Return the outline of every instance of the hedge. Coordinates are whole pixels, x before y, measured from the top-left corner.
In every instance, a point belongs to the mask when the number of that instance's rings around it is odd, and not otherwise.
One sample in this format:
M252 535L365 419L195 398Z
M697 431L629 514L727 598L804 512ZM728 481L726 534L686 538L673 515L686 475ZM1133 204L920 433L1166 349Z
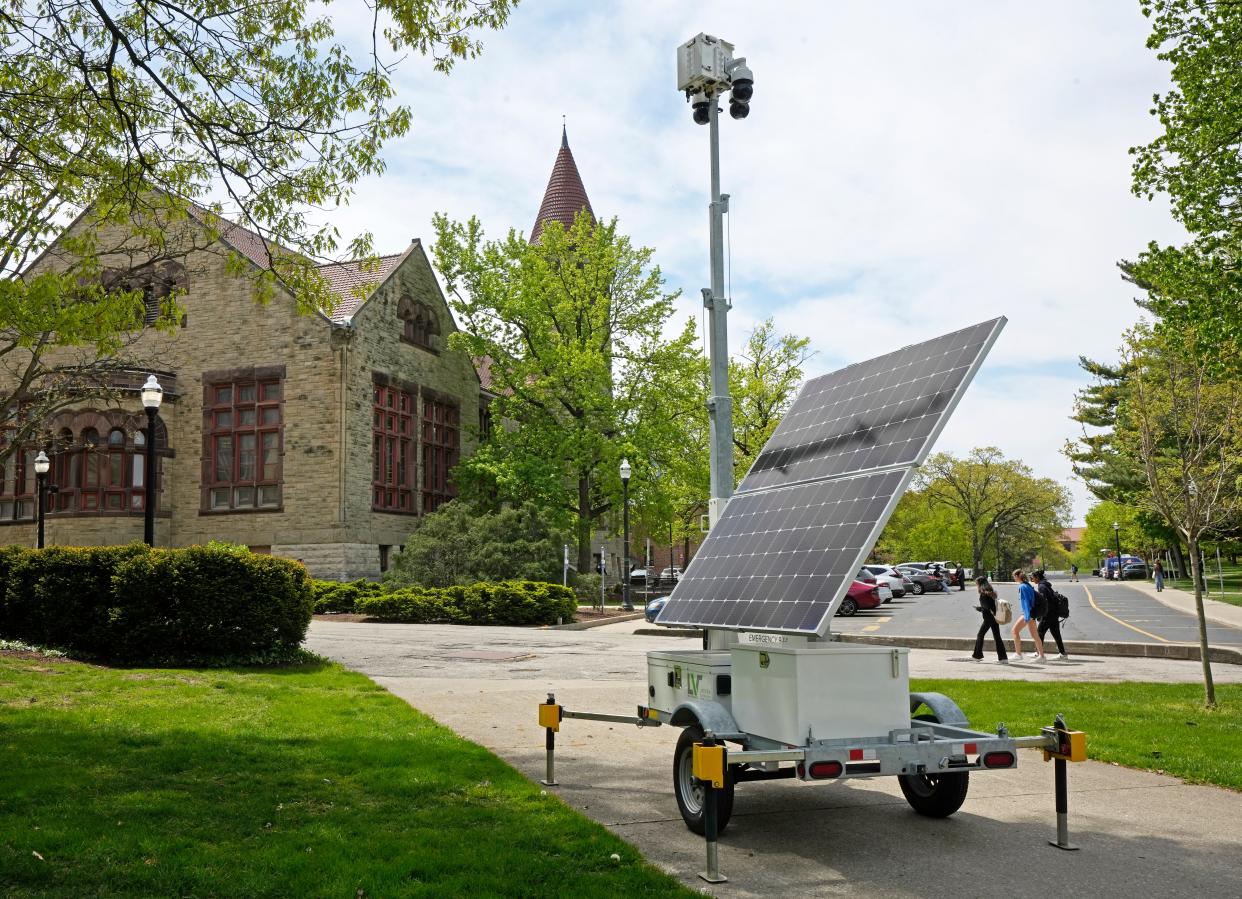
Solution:
M424 588L413 587L361 597L355 604L355 611L382 620L421 623L445 623L479 625L548 625L571 620L577 607L573 591L560 585L528 581L508 581L496 583L480 583L464 587Z
M153 550L138 544L121 547L54 547L36 551L11 547L0 550L0 637L122 661L194 661L272 657L295 653L305 636L313 610L310 577L298 562L213 547Z
M383 592L383 586L379 583L362 579L352 582L339 582L323 580L313 580L314 614L350 613L355 611L358 600L366 596L378 595Z

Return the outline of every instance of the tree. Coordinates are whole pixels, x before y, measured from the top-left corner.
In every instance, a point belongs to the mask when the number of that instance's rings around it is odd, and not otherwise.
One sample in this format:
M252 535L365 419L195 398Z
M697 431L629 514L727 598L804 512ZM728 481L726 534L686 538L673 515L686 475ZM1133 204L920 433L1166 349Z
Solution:
M652 499L653 467L681 452L679 418L692 414L699 360L692 324L672 339L664 335L678 294L665 292L659 268L651 265L652 250L634 247L612 222L597 224L585 210L568 230L549 221L534 245L514 230L502 241L486 241L476 218L462 225L437 215L435 257L464 330L450 339L475 358L489 358L494 391L493 416L512 425L497 428L479 453L456 469L459 488L472 497L532 502L573 519L577 537L579 571L591 570L591 533L599 520L620 503L619 461L626 456L633 466L634 501L640 506Z
M382 0L370 6L375 28L369 59L358 65L335 39L332 21L306 0L281 0L266 4L220 4L206 0L139 0L121 5L82 0L17 0L4 6L0 45L0 360L20 389L0 405L0 428L27 439L36 415L79 388L99 389L109 371L125 365L126 334L144 319L144 291L199 246L186 233L217 237L233 226L216 214L227 211L262 238L267 263L254 281L259 300L283 284L306 309L326 307L332 295L314 265L338 250L338 235L331 226L312 218L319 210L347 200L358 178L383 171L380 147L409 128L410 110L393 102L394 59L412 51L430 57L441 72L481 50L474 32L503 26L515 0ZM165 284L155 321L167 325L176 319L176 277ZM353 258L369 254L370 239L363 234L348 246ZM53 246L53 240L75 219L80 226ZM234 257L238 274L254 272Z
M421 519L385 577L388 585L438 587L515 579L559 583L562 575L563 548L568 534L553 527L539 509L530 504L488 512L456 499Z
M875 547L875 555L891 562L939 560L966 560L972 557L972 547L968 529L959 512L945 504L933 502L924 490L909 490L903 495Z
M1074 559L1082 568L1093 569L1098 567L1102 556L1114 551L1119 536L1123 553L1143 552L1147 556L1153 547L1161 545L1162 541L1154 540L1143 525L1141 509L1108 501L1103 501L1094 505L1086 514L1084 532ZM1114 532L1113 523L1121 524L1119 532Z
M969 540L970 555L975 569L982 569L984 548L987 541L994 538L998 524L1011 556L1037 555L1059 534L1068 518L1070 499L1066 489L1051 479L1035 477L1028 466L1017 460L1007 460L995 446L973 449L964 460L947 453L935 454L921 467L915 481L916 488L925 494L929 505L947 507L959 515Z
M1152 242L1134 263L1122 263L1124 273L1147 292L1146 306L1162 319L1161 330L1174 335L1191 329L1199 335L1194 344L1203 362L1236 364L1242 341L1242 210L1238 200L1238 186L1242 181L1242 4L1201 0L1142 0L1142 11L1154 24L1146 45L1171 65L1172 90L1155 97L1151 113L1160 121L1161 133L1146 146L1133 148L1133 192L1151 199L1158 193L1168 194L1174 216L1192 236L1186 245L1177 248Z
M1242 383L1231 377L1222 377L1200 364L1198 353L1164 339L1151 328L1141 326L1129 332L1123 351L1127 364L1132 367L1130 400L1122 404L1118 416L1117 439L1127 452L1142 460L1148 487L1140 502L1175 528L1188 543L1196 606L1206 705L1216 705L1209 655L1203 600L1200 543L1203 537L1231 524L1242 503Z

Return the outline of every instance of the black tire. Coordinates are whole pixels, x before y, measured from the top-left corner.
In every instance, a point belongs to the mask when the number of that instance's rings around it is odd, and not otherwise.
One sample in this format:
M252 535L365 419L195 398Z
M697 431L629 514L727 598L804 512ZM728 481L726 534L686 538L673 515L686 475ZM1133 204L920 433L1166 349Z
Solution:
M923 595L925 591L925 587L922 583L915 581L912 587L912 592L916 595Z
M838 610L838 614L845 617L852 617L858 610L858 606L857 601L847 595L843 600Z
M673 784L679 810L688 828L699 836L705 833L705 819L703 805L704 791L692 774L692 757L693 745L704 738L704 731L696 724L683 729L676 746L673 763ZM725 788L719 792L717 807L717 830L722 834L730 821L734 802L734 785L731 774L726 774Z
M969 787L969 776L967 772L947 774L898 775L900 788L907 801L915 812L926 817L947 818L960 809L966 798ZM934 715L925 713L914 716L915 720L938 721Z

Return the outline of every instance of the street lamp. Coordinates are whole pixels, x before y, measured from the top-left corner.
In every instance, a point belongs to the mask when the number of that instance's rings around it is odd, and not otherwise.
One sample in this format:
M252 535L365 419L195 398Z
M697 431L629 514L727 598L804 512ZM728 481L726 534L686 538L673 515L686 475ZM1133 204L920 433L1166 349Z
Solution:
M995 521L994 526L996 545L996 554L997 558L996 571L993 580L1002 579L1001 549L1000 534L1000 521Z
M156 448L155 437L156 418L162 401L163 389L154 375L150 375L141 389L141 400L147 415L148 423L146 431L146 458L144 511L145 515L144 528L144 541L149 546L154 546L155 480L155 452Z
M1117 580L1122 581L1122 557L1120 540L1119 535L1120 526L1118 522L1114 522L1113 527L1115 534L1117 558Z
M630 594L630 546L628 485L632 471L627 459L623 458L620 464L620 475L623 487L623 530L624 556L622 588L623 592L623 609L628 612L633 610Z
M37 531L37 548L42 549L45 544L45 519L46 481L50 466L50 460L44 451L40 450L34 461L34 469L36 474L37 488L37 512L38 516Z

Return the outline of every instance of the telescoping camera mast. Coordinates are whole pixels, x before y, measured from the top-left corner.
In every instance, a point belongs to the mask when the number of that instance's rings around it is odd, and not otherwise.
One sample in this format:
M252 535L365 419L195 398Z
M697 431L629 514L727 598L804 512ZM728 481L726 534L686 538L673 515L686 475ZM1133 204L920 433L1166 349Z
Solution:
M1085 734L1068 730L1060 716L1037 736L1012 737L1002 723L992 733L973 728L949 696L909 692L908 648L839 643L830 624L868 553L1007 322L1002 316L808 380L759 454L732 499L732 424L727 382L727 300L723 285L722 217L729 198L719 192L718 101L729 92L731 117L745 119L753 92L753 74L729 43L701 33L678 48L678 87L692 104L694 122L708 124L711 147L711 283L702 293L711 318L711 483L710 530L656 620L660 625L702 628L704 649L649 651L647 692L633 716L566 710L551 693L538 709L546 740L546 785L555 786L555 736L566 718L681 727L674 755L673 791L684 822L707 840L707 881L721 882L716 839L730 821L737 783L785 778L832 782L862 777L897 776L903 795L916 812L936 819L954 814L966 799L970 772L1017 768L1019 748L1040 748L1056 765L1057 848L1069 849L1066 762L1086 759Z

